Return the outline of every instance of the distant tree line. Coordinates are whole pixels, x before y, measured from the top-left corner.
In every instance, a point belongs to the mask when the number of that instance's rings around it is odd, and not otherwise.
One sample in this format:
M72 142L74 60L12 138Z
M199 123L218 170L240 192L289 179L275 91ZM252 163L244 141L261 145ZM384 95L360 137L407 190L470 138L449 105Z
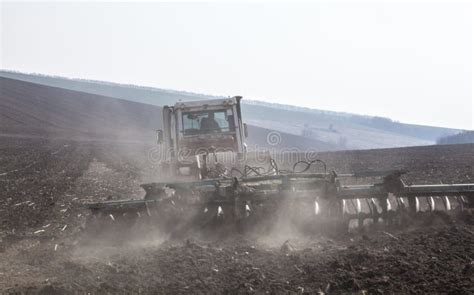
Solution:
M474 143L474 131L464 131L459 133L452 135L441 137L437 140L437 144L457 144L470 143Z

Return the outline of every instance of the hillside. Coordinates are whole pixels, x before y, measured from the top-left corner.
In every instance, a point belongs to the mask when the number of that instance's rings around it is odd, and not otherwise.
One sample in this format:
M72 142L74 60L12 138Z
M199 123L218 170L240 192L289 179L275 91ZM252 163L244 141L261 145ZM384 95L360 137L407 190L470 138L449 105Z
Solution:
M300 135L309 139L327 143L331 147L337 146L338 149L363 149L395 147L434 144L439 137L456 134L459 130L401 123L385 118L365 116L346 113L326 111L278 104L267 103L245 98L243 106L243 115L246 122L261 127L295 135ZM0 71L0 76L73 90L160 106L173 104L179 100L191 100L215 98L211 96L199 94L154 88L97 81L82 80L33 74L25 74L13 72Z
M82 139L102 139L135 140L148 137L153 131L152 126L159 126L161 122L155 113L159 113L161 108L123 100L63 89L40 85L4 78L0 78L0 133L12 135L73 138Z
M58 137L85 140L101 140L138 141L153 144L155 137L154 131L162 126L161 107L87 93L42 85L6 78L0 78L0 135L19 136L34 136L54 138ZM248 143L250 148L254 148L257 144L259 148L289 148L327 150L335 149L335 147L318 141L291 134L281 133L281 141L278 146L269 146L266 141L268 133L272 130L250 125Z

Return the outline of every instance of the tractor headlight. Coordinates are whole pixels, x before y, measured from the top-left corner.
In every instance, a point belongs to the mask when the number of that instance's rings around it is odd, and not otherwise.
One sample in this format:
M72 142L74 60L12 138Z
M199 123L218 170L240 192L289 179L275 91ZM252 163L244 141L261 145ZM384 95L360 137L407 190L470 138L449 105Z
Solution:
M191 173L191 168L186 166L184 167L179 167L179 170L178 168L180 175L186 176L189 176Z

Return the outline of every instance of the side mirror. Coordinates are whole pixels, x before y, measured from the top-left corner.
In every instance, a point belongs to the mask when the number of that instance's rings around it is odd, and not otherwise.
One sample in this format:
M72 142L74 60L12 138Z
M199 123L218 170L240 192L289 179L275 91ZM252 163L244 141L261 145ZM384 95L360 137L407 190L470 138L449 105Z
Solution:
M160 130L156 130L157 136L157 142L158 144L162 144L163 142L163 130L159 129Z
M248 136L248 133L247 124L245 123L243 124L244 134L245 138L249 137Z

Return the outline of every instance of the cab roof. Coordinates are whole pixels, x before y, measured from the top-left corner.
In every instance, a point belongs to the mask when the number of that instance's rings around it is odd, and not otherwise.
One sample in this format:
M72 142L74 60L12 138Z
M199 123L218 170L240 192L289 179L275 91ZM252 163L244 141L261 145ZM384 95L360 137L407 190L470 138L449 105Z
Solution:
M175 109L206 109L209 107L229 106L237 104L240 101L241 97L235 96L236 97L232 97L221 99L202 100L190 101L181 101L177 102L174 106Z

